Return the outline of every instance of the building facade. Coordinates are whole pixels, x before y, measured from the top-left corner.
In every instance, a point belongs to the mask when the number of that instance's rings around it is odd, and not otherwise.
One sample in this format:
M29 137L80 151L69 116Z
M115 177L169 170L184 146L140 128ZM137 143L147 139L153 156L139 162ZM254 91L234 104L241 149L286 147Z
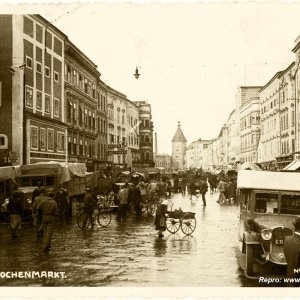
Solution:
M155 163L154 164L153 149L153 127L154 129L152 118L151 105L146 101L134 101L134 104L138 107L139 115L139 123L140 121L139 130L139 137L140 155L140 159L134 162L133 167L154 167Z
M201 168L206 171L212 168L213 164L212 151L212 140L203 140L199 139L199 140L193 142L187 147L186 152L186 167L190 169L190 168L194 168L198 169Z
M90 60L73 44L67 40L65 46L65 63L64 67L65 73L65 100L66 122L68 126L68 161L86 163L88 171L94 171L98 169L98 163L105 160L106 138L105 140L106 126L106 96L102 88L100 94L100 89L98 85L100 74L97 70L97 66Z
M166 168L164 169L168 170L168 171L172 169L172 157L170 155L166 154L155 154L154 157L155 167Z
M260 97L256 97L251 99L240 107L240 133L241 145L240 143L241 152L240 159L241 163L246 162L251 162L255 163L258 162L258 154L257 152L258 148L258 144L260 136Z
M228 164L232 166L235 166L240 160L240 154L241 150L240 145L240 128L239 124L240 114L240 110L238 106L237 108L233 110L230 114L226 124L227 125L228 137L227 145L228 153Z
M6 62L1 61L1 78L3 94L1 104L1 110L5 115L1 117L2 121L0 134L7 148L12 164L26 164L49 160L62 161L67 161L67 127L65 123L64 90L64 74L63 70L64 60L64 45L65 35L39 15L0 15L0 29L1 41L0 56L6 58ZM4 157L0 159L4 162L7 157L7 151L1 152ZM3 37L5 42L1 42Z
M186 153L187 141L181 129L181 126L179 121L178 123L178 127L172 140L172 166L173 170L182 170L186 168Z

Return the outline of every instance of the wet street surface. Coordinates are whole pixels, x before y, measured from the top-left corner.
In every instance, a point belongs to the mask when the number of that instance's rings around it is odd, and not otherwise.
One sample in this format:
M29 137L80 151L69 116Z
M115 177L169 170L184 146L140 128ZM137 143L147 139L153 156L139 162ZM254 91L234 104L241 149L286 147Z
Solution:
M81 231L77 226L75 218L73 224L62 226L58 224L52 240L52 249L49 253L43 252L41 241L37 241L35 234L35 229L32 225L24 224L17 240L11 240L9 225L0 224L0 235L1 239L0 256L1 272L10 271L42 271L65 272L66 278L22 278L16 279L0 278L0 286L70 286L143 287L155 286L162 287L188 286L195 287L259 286L256 280L249 280L245 278L243 270L239 266L240 255L237 249L238 244L237 239L238 207L234 205L230 206L220 206L217 202L218 193L211 195L207 193L207 206L203 207L201 198L191 202L188 195L175 194L172 198L174 203L173 210L180 207L185 211L196 212L197 228L191 236L185 236L180 229L175 235L166 231L162 239L158 238L153 223L154 217L142 217L139 221L132 217L126 222L117 223L114 214L112 222L108 228L101 228L98 224L94 230Z

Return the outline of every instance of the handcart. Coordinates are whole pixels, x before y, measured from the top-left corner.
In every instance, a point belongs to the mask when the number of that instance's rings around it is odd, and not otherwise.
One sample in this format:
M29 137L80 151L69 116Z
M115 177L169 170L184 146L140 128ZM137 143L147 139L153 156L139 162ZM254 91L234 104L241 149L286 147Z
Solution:
M185 212L180 209L172 211L167 211L166 214L166 219L167 217L166 224L167 229L170 233L175 234L181 228L182 232L186 235L191 235L194 231L196 228L196 224L195 213L191 212Z

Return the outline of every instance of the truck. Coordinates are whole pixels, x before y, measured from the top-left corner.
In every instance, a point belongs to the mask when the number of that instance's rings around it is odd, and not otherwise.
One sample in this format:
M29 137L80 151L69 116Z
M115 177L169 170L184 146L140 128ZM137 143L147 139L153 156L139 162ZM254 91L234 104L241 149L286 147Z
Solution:
M56 193L61 185L67 190L72 208L72 213L73 215L77 213L77 203L82 201L85 194L87 185L86 182L86 165L83 163L52 162L51 162L43 162L39 163L18 166L15 170L15 179L19 190L28 190L28 199L32 198L32 193L37 187L39 181L47 191Z

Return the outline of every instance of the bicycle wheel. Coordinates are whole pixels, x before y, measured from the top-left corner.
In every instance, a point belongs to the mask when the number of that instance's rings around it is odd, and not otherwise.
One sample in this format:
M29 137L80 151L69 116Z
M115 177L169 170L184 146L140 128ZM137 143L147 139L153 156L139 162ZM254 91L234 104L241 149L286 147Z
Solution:
M191 213L186 213L181 220L181 229L184 234L189 235L193 233L196 228L196 223L195 214Z
M89 218L87 219L85 227L84 226L84 221L85 217L86 217L84 212L82 210L77 216L77 224L79 228L83 230L84 229L89 229L87 228L91 227L91 223Z
M103 210L99 211L97 216L97 220L100 226L105 227L106 227L111 223L112 215L111 217L111 212L108 210Z

